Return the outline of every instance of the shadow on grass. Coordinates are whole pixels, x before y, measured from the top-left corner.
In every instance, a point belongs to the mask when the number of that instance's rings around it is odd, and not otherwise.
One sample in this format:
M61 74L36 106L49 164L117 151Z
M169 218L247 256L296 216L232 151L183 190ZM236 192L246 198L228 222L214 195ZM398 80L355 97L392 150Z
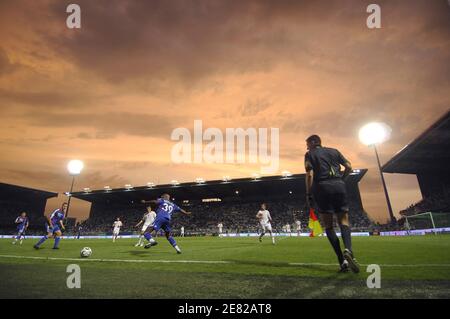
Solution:
M269 267L288 268L303 269L308 270L312 270L324 273L325 274L330 276L326 277L332 278L336 277L337 278L347 275L345 274L341 274L337 273L338 266L316 265L293 265L286 262L269 261L243 260L233 260L225 260L235 264L240 265L245 265L258 266Z
M130 254L136 256L147 256L151 253L149 252L151 251L147 250L141 249L143 250L138 250L126 251L120 252L124 254L127 253L125 254Z

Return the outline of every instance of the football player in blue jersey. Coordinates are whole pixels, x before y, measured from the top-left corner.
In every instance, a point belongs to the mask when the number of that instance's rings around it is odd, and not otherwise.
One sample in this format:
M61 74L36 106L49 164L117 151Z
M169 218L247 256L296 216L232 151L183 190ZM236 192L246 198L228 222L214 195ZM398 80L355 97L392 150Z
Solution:
M17 235L12 243L12 244L16 244L20 239L20 244L21 246L25 237L25 233L29 225L29 220L27 216L26 212L22 212L20 216L19 216L15 219L15 223L17 226Z
M53 249L59 249L59 244L62 234L62 230L65 230L65 227L63 223L67 209L67 203L63 203L61 208L54 211L50 216L46 216L47 221L46 228L47 234L41 238L39 242L33 246L35 249L39 249L42 244L49 238L53 237L55 239Z
M174 203L170 201L170 197L169 194L163 194L160 198L156 200L146 201L141 201L144 203L149 203L153 204L157 207L156 212L156 217L153 225L149 227L143 236L150 242L144 247L147 249L153 246L157 245L157 243L153 237L159 230L163 230L168 241L174 248L178 254L181 254L181 251L171 233L171 228L170 221L171 223L172 214L178 211L186 215L190 215L192 213L186 211L179 207Z

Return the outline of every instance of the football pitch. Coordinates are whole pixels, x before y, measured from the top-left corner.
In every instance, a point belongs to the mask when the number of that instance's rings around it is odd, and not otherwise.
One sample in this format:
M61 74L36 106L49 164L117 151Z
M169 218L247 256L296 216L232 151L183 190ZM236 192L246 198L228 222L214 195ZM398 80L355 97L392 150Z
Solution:
M266 237L261 244L254 238L187 237L176 239L183 253L178 256L165 238L158 238L159 245L147 250L141 247L133 247L137 239L120 239L115 243L108 239L61 240L60 250L52 250L53 240L48 240L38 252L31 247L37 239L26 239L22 246L12 245L10 239L0 239L0 298L228 298L450 298L450 235L432 235L412 237L352 237L355 255L361 265L361 272L357 274L350 273L339 274L334 254L326 238L290 237L279 237L276 246ZM381 270L381 288L368 288L366 282L369 274L366 270L368 264L378 264ZM80 265L81 288L68 288L66 282L70 274L66 271L69 264ZM79 258L80 249L86 246L91 247L94 252L90 258Z

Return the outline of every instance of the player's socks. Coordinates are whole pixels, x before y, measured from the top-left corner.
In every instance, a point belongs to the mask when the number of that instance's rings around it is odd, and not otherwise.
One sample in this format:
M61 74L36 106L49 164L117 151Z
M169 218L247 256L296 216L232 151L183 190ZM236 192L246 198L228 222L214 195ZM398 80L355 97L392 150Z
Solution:
M35 246L35 247L39 248L42 243L44 243L48 238L48 236L46 235L44 236L43 236Z
M171 236L170 236L167 238L170 244L176 249L178 249L174 247L178 247L176 242L174 238Z
M179 254L181 254L181 251L177 244L175 239L171 236L170 236L167 238L169 242L174 248L177 252Z
M352 251L351 235L351 231L349 226L345 225L340 225L341 234L342 238L345 248L351 251Z
M60 237L55 237L55 239L53 249L58 249L59 243L61 239Z
M340 247L340 243L338 238L333 228L327 228L326 230L326 234L328 239L334 250L338 259L340 266L344 261L344 259L343 254Z
M141 245L142 241L142 235L140 235L138 241L135 245L135 247L139 247L137 246Z
M144 246L147 249L153 246L157 245L157 242L153 239L151 234L149 233L145 233L144 235L145 239L149 241L149 243Z
M153 236L149 233L145 233L144 236L146 240L151 241L152 237Z

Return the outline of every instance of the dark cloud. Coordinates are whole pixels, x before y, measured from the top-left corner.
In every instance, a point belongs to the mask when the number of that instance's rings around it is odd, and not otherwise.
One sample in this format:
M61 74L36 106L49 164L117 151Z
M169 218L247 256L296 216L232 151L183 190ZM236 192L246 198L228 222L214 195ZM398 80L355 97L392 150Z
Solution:
M315 40L309 32L298 33L301 25L321 20L327 25L334 23L355 23L356 13L348 9L348 4L340 5L336 2L275 1L135 1L79 1L82 11L82 30L69 30L56 36L48 36L46 42L57 52L67 57L82 68L94 71L110 81L121 82L137 78L144 78L151 82L163 82L170 78L178 78L185 85L189 85L201 78L212 74L237 73L268 70L284 58L296 60L304 57L304 52L312 53L310 47ZM54 2L51 7L55 18L62 21L65 17L64 9L67 2Z
M92 128L98 132L92 135L82 131L77 137L87 139L101 139L112 138L119 134L125 134L137 136L170 138L170 135L173 129L179 126L181 119L176 116L153 115L136 113L122 112L115 113L109 112L100 114L92 113L41 113L33 112L28 115L28 121L31 125L52 128Z
M260 99L249 100L245 103L239 108L240 114L243 116L254 116L263 111L269 108L272 104L268 100L259 98Z
M5 51L1 46L0 49L0 76L8 74L14 71L17 67L18 66L12 63L11 63Z
M66 30L56 35L51 34L44 38L53 49L83 68L95 72L115 83L143 77L150 82L164 82L171 78L177 78L187 86L210 74L238 73L269 70L280 61L289 60L327 70L334 73L361 73L379 70L386 66L386 60L397 69L409 64L407 58L420 59L409 51L399 52L400 47L409 45L414 52L427 52L429 38L411 36L401 37L406 32L399 27L411 23L411 16L415 19L412 31L419 35L433 33L437 39L448 34L449 24L445 19L448 15L446 3L431 4L431 11L429 1L417 1L409 3L406 11L403 5L381 0L384 25L387 30L370 34L365 24L367 2L335 1L178 1L127 1L109 0L105 1L77 1L82 9L82 30ZM65 9L69 1L55 1L50 7L54 19L63 22L66 16ZM334 47L323 45L325 41L332 41ZM392 45L387 45L392 39L399 42ZM383 72L392 72L383 68ZM319 20L322 26L317 26Z
M116 134L116 133L101 131L93 134L85 132L81 132L77 134L74 138L90 140L100 140L114 138Z
M39 108L47 110L50 109L86 108L93 103L94 99L93 95L84 91L73 91L69 90L64 92L52 91L35 91L35 88L30 87L28 88L23 88L23 91L8 90L0 88L0 108L4 111L7 109L15 109L19 106L26 110ZM94 100L98 103L104 97L96 96Z

